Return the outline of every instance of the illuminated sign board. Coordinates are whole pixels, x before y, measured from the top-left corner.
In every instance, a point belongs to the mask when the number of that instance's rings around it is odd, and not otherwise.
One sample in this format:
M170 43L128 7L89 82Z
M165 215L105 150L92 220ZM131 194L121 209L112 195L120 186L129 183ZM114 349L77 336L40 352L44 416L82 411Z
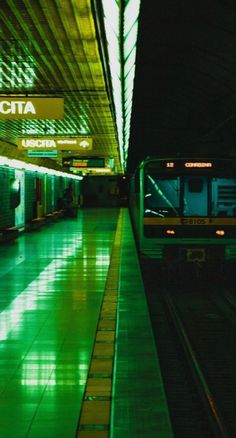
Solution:
M214 165L210 162L185 162L184 165L187 168L209 168L213 166ZM166 162L166 167L169 168L174 168L176 164L175 162Z
M30 157L43 157L56 158L58 155L58 151L56 150L48 150L43 149L41 150L27 150L27 156Z
M185 167L190 168L204 168L208 167L206 168L212 167L212 163L210 162L185 162Z
M99 158L95 157L93 158L78 159L72 158L64 158L63 161L63 165L64 167L83 168L96 168L94 167L100 168L105 167L105 159L103 158Z
M18 138L17 141L18 149L23 150L38 150L43 149L54 150L52 149L59 150L74 150L78 151L91 150L92 148L92 138L86 137L48 137L36 137Z
M82 175L113 175L114 173L112 170L112 169L106 167L102 168L97 168L99 167L93 168L88 168L90 167L82 168L70 167L69 169L72 173Z
M0 97L0 119L63 119L64 115L64 98L33 97L5 97Z

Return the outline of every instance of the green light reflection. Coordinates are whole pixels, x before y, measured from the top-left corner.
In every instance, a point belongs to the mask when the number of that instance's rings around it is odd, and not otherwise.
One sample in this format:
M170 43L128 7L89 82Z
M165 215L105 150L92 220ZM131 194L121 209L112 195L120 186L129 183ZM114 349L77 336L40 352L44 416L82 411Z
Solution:
M24 317L26 312L36 310L41 299L45 300L47 295L46 294L49 289L54 283L58 269L64 267L70 262L65 259L62 259L63 256L69 257L70 256L75 256L79 248L82 244L81 239L73 244L65 248L61 255L61 259L53 260L27 287L24 291L19 294L3 312L1 312L0 325L0 341L4 341L9 337L13 337L19 329L20 323ZM49 294L48 299L52 296Z
M81 357L76 358L76 364L69 365L64 363L60 366L58 355L56 355L54 351L46 353L44 351L43 353L33 352L27 355L27 362L24 362L22 366L22 372L21 385L24 386L36 387L41 386L76 386L74 385L84 386L87 380L88 364L80 363Z

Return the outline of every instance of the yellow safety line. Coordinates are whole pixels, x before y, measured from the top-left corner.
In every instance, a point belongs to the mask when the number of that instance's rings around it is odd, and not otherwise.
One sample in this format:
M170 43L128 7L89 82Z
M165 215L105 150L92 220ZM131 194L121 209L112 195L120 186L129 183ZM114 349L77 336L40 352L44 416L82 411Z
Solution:
M119 214L108 273L97 328L94 346L82 405L76 438L109 438L110 428L111 406L114 355L115 351L116 330L117 308L119 280L120 253L121 245L121 239L124 211L122 208Z

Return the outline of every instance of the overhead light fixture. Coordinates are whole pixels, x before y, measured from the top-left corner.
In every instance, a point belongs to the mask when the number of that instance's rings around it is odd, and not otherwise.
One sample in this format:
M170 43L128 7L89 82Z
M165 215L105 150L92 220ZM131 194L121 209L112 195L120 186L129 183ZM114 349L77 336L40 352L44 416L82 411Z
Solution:
M63 176L61 177L80 180L84 179L82 178L84 177L60 171L37 165L19 160L14 159L10 159L4 156L0 156L0 166L6 166L17 169L26 170L34 172L36 172L58 176Z
M138 31L138 21L140 6L140 0L126 0L126 2L121 2L121 0L102 0L104 16L104 20L108 49L109 61L112 80L112 84L118 134L120 158L123 167L125 169L129 144L133 91L135 72L136 47Z

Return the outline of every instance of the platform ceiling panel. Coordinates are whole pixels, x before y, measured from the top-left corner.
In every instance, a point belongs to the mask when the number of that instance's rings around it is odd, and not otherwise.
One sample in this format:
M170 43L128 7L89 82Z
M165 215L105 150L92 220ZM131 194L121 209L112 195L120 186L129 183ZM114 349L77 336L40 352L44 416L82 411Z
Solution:
M64 97L65 112L63 120L0 120L0 140L15 144L18 136L36 135L91 136L93 140L92 156L114 157L117 171L121 170L115 121L109 96L101 58L92 9L91 0L39 0L35 1L23 0L4 0L0 6L0 94L5 95L43 95ZM88 153L80 151L81 156Z

